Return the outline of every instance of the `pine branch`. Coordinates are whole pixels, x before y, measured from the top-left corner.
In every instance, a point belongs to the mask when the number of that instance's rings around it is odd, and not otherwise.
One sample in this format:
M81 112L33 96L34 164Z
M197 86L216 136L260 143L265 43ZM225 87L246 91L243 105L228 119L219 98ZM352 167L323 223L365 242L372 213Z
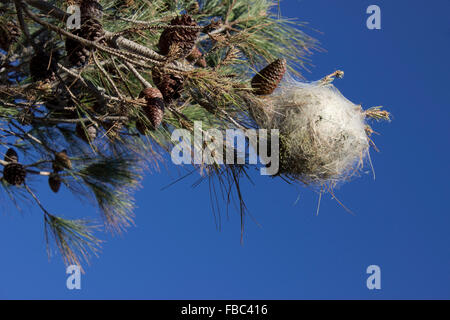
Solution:
M28 179L32 173L35 178L47 179L51 190L57 193L60 187L68 188L76 197L93 202L98 208L105 228L115 233L121 232L133 224L133 191L138 187L148 163L157 168L168 157L174 144L170 134L177 129L185 129L192 133L195 121L203 121L203 134L209 129L250 128L256 126L249 107L261 105L263 101L253 94L250 79L259 67L277 58L285 58L295 65L307 66L306 56L318 46L315 40L300 31L292 21L273 17L270 13L271 0L203 1L201 6L191 6L194 1L182 1L169 9L164 1L137 0L127 6L119 6L116 0L102 0L107 12L103 16L94 17L85 12L90 19L83 20L81 29L69 31L64 28L69 15L56 6L62 3L37 0L14 0L14 9L6 15L18 20L22 34L20 41L13 42L9 53L0 57L0 145L18 150L25 160L10 167L8 181L1 179L5 192L19 207L23 197L32 201L43 211L47 238L53 237L65 263L80 263L98 250L99 241L93 235L98 226L81 219L67 220L49 213L29 185ZM193 167L210 185L213 212L219 216L222 204L235 207L241 217L241 241L248 212L241 184L249 177L250 165L201 164ZM148 87L161 93L138 99ZM382 116L378 111L367 112L367 117ZM73 62L73 53L82 55L83 60ZM0 165L7 166L12 163L0 159ZM61 157L71 164L62 166ZM95 4L95 0L83 0L87 4ZM156 118L159 126L151 126ZM194 145L197 150L204 145ZM186 10L191 15L182 15Z

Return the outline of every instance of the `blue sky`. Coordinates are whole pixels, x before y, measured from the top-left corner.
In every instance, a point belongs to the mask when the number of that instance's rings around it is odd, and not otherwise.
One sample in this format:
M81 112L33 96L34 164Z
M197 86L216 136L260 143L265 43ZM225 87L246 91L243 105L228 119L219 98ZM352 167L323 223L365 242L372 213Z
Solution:
M197 179L192 178L160 191L176 177L176 170L147 176L137 195L136 226L120 237L98 234L106 240L99 258L94 258L82 279L82 289L70 291L65 287L65 269L59 256L48 261L45 251L42 216L36 208L22 214L13 211L0 214L0 298L50 299L387 299L450 298L449 169L449 126L450 92L448 85L450 70L450 2L445 0L426 1L286 0L280 4L283 15L309 22L310 33L319 39L325 51L312 55L313 69L303 75L309 80L316 80L337 69L345 70L345 78L335 84L347 98L366 107L384 105L394 114L392 123L373 125L380 134L374 138L381 152L371 154L377 177L375 182L369 174L341 187L335 194L356 214L349 214L327 195L322 200L320 214L316 217L317 195L304 187L288 185L280 180L254 175L255 185L243 184L248 206L259 227L248 218L244 243L240 244L239 215L233 210L222 220L222 230L216 229L209 201L207 184L193 189L189 186ZM81 205L65 192L57 195L43 192L43 200L52 212L64 212L67 217L82 217L91 207ZM367 7L373 3L381 6L382 30L368 30L365 25ZM366 287L366 267L372 264L381 266L381 290L369 291Z

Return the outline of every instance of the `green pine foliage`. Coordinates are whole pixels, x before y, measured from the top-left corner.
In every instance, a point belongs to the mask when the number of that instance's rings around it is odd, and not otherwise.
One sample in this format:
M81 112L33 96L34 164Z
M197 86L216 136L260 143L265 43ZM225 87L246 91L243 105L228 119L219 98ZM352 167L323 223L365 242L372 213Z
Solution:
M250 80L256 71L277 58L286 58L293 73L307 66L309 53L318 48L318 43L302 31L302 23L279 17L276 13L275 3L268 0L151 0L100 0L104 15L96 26L105 31L104 37L92 41L88 36L66 28L64 12L69 4L94 2L95 0L62 1L20 0L16 1L2 1L0 22L2 26L12 22L20 27L20 36L1 40L12 42L0 55L0 154L4 154L8 148L14 148L20 156L18 162L26 167L27 177L24 185L14 186L1 179L2 192L20 208L26 201L35 203L42 211L48 240L53 239L66 264L80 263L98 252L100 242L93 234L102 227L114 232L122 232L133 223L133 191L138 187L147 167L158 168L172 149L171 131L180 128L192 131L194 121L203 121L203 129L251 128L256 126L249 116L248 103L256 98L250 93ZM49 213L39 198L40 194L51 190L33 190L33 180L46 179L53 173L61 178L62 188L66 188L79 198L97 204L103 223L63 218L64 214ZM159 55L158 44L161 34L170 24L171 19L187 13L196 21L198 34L195 44L207 65L201 66L187 59ZM248 178L248 165L215 165L193 166L224 198L225 203L236 201L243 225L246 209L239 180ZM147 102L138 96L145 87L156 86L154 72L181 79L182 85L173 97L165 96L165 111L162 124L156 129L151 127L143 109ZM70 65L66 48L67 39L76 41L88 49L87 63L80 67ZM72 166L55 167L55 155L65 149ZM38 52L45 52L46 56L37 63L29 63ZM8 162L1 160L3 167Z

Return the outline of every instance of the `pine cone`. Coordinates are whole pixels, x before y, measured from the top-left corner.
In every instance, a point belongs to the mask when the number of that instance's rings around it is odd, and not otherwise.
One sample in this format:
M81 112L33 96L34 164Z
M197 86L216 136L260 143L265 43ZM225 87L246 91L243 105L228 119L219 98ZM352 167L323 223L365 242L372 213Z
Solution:
M162 93L158 89L149 87L143 90L139 96L145 98L146 102L146 106L142 108L144 112L151 125L151 130L156 130L160 125L163 119L164 113L164 102ZM138 125L141 126L142 124ZM139 132L140 131L138 127Z
M77 41L66 37L65 46L68 60L71 66L80 67L87 63L91 52ZM81 29L71 32L75 35L81 37Z
M6 153L4 159L4 161L9 162L18 162L18 155L16 151L14 149L10 148L9 148Z
M54 193L57 193L59 190L61 186L61 182L62 182L61 178L58 173L52 173L49 177L48 182L51 189Z
M84 23L83 19L84 20L90 19L92 18L96 19L101 20L103 16L103 8L100 3L95 0L82 0L80 6L81 15L82 23Z
M62 151L55 153L55 158L52 165L54 171L57 172L61 171L65 169L72 169L72 164L70 159L67 154L67 150L62 150Z
M186 56L190 53L194 46L199 33L199 28L184 28L181 27L177 28L166 28L162 33L160 37L158 46L160 51L161 55L168 55L170 51L174 56L170 58L181 58ZM170 23L171 26L179 26L198 27L197 23L192 19L190 15L184 14L181 16L179 16L173 19Z
M26 170L23 165L14 162L8 164L4 166L3 173L3 177L9 184L18 186L24 183L26 176Z
M97 127L94 124L90 123L85 123L84 127L80 122L76 126L76 133L78 137L87 143L90 143L96 139L98 130L97 131Z
M252 87L255 95L268 95L272 93L277 87L281 81L283 76L286 71L286 59L277 59L267 66L257 74L253 78L251 82Z
M157 69L153 69L152 73L153 81L156 86L161 92L166 102L170 102L172 99L176 99L180 97L179 93L183 86L184 78L176 74L162 73Z
M197 66L205 68L207 65L205 58L204 59L202 52L197 48L199 47L195 46L187 57L186 56L187 61L188 61L196 65Z
M103 27L101 22L102 14L102 7L98 2L91 0L83 0L80 7L81 15L81 20L82 24L80 29L73 31L74 35L78 36L90 41L95 41L103 37L104 33ZM65 46L69 63L73 66L80 67L87 63L90 55L90 50L77 41L69 38L66 38Z
M6 25L1 24L0 27L0 49L4 50L5 51L9 51L10 46L20 37L20 29L17 25L13 20L6 22Z
M31 75L34 81L43 80L53 81L56 80L56 76L55 72L57 69L57 63L59 56L55 51L51 55L41 50L41 51L36 52L34 56L30 60L29 67Z
M81 36L86 39L91 41L95 41L104 36L104 31L101 23L100 20L93 18L90 19L86 20L83 24L80 30L81 30Z

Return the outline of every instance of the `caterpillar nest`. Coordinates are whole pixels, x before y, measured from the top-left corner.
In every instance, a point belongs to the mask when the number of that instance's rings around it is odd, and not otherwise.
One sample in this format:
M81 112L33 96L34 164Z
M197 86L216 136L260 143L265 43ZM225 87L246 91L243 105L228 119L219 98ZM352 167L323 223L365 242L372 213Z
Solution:
M278 175L283 175L289 179L302 182L308 185L333 187L340 182L347 181L364 167L365 160L368 158L371 141L368 135L372 131L366 122L367 118L372 118L389 120L389 113L377 107L364 111L360 105L356 105L344 97L331 83L333 76L342 76L343 72L337 72L319 81L308 83L292 80L286 81L271 95L261 99L261 103L255 104L251 107L251 113L258 126L265 129L279 129L279 170Z

